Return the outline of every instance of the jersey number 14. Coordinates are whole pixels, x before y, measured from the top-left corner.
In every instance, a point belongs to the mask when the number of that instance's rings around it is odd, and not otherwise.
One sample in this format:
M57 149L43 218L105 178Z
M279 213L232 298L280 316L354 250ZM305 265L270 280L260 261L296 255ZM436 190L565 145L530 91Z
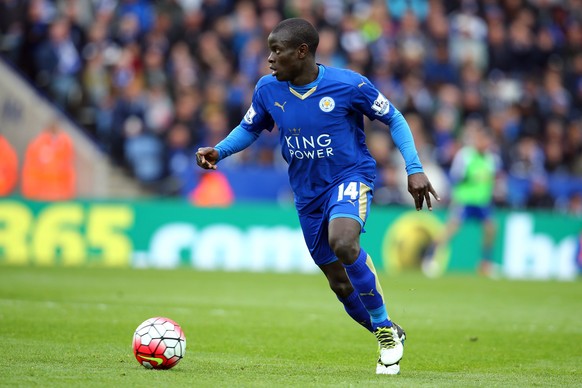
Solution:
M348 182L347 187L345 183L341 183L338 187L338 201L340 201L344 199L344 197L349 197L349 199L354 200L358 198L359 194L358 186L358 182Z

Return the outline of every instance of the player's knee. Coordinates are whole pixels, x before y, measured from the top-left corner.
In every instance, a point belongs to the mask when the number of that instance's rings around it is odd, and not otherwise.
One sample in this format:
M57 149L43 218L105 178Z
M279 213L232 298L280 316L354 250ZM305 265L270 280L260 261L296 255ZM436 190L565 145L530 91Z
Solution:
M333 238L330 238L329 242L332 249L335 255L339 258L342 263L347 264L351 264L357 259L360 249L358 241L351 238L341 237L337 237Z

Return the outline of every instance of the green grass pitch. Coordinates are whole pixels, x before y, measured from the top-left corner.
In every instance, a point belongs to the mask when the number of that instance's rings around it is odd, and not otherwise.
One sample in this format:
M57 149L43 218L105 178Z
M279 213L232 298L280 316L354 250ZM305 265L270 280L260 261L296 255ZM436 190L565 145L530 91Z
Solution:
M553 387L582 386L582 282L544 282L492 280L466 275L449 276L439 279L426 279L419 275L381 276L391 316L406 329L408 336L399 376L375 376L376 344L372 336L348 318L320 275L199 272L192 270L133 270L0 267L0 334L3 360L0 364L0 386L70 386L275 387L370 387L379 386L412 387ZM182 325L187 338L186 356L174 369L167 371L146 370L134 359L131 348L132 331L144 320L154 316L168 316Z

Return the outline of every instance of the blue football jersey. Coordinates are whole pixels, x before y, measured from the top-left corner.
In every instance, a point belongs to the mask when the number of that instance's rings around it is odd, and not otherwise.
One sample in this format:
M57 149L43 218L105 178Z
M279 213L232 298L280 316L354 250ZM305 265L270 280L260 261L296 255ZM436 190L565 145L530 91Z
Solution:
M241 123L241 127L250 132L260 132L265 129L270 131L276 126L279 130L282 156L287 161L290 184L295 195L296 206L300 209L316 203L319 196L344 180L360 180L372 187L375 179L376 163L365 144L364 115L373 120L378 119L388 124L390 117L394 110L387 98L375 88L367 78L351 70L325 67L322 78L314 87L302 94L291 88L288 82L281 82L271 75L263 76L257 84L252 99L252 103Z

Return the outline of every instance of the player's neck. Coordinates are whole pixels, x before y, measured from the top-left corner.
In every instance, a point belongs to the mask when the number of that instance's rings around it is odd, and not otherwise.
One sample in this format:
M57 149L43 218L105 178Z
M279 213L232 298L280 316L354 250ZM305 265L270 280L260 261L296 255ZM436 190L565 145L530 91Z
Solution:
M305 71L301 73L298 77L291 81L291 84L295 86L303 86L308 84L316 80L319 74L319 67L314 61Z

